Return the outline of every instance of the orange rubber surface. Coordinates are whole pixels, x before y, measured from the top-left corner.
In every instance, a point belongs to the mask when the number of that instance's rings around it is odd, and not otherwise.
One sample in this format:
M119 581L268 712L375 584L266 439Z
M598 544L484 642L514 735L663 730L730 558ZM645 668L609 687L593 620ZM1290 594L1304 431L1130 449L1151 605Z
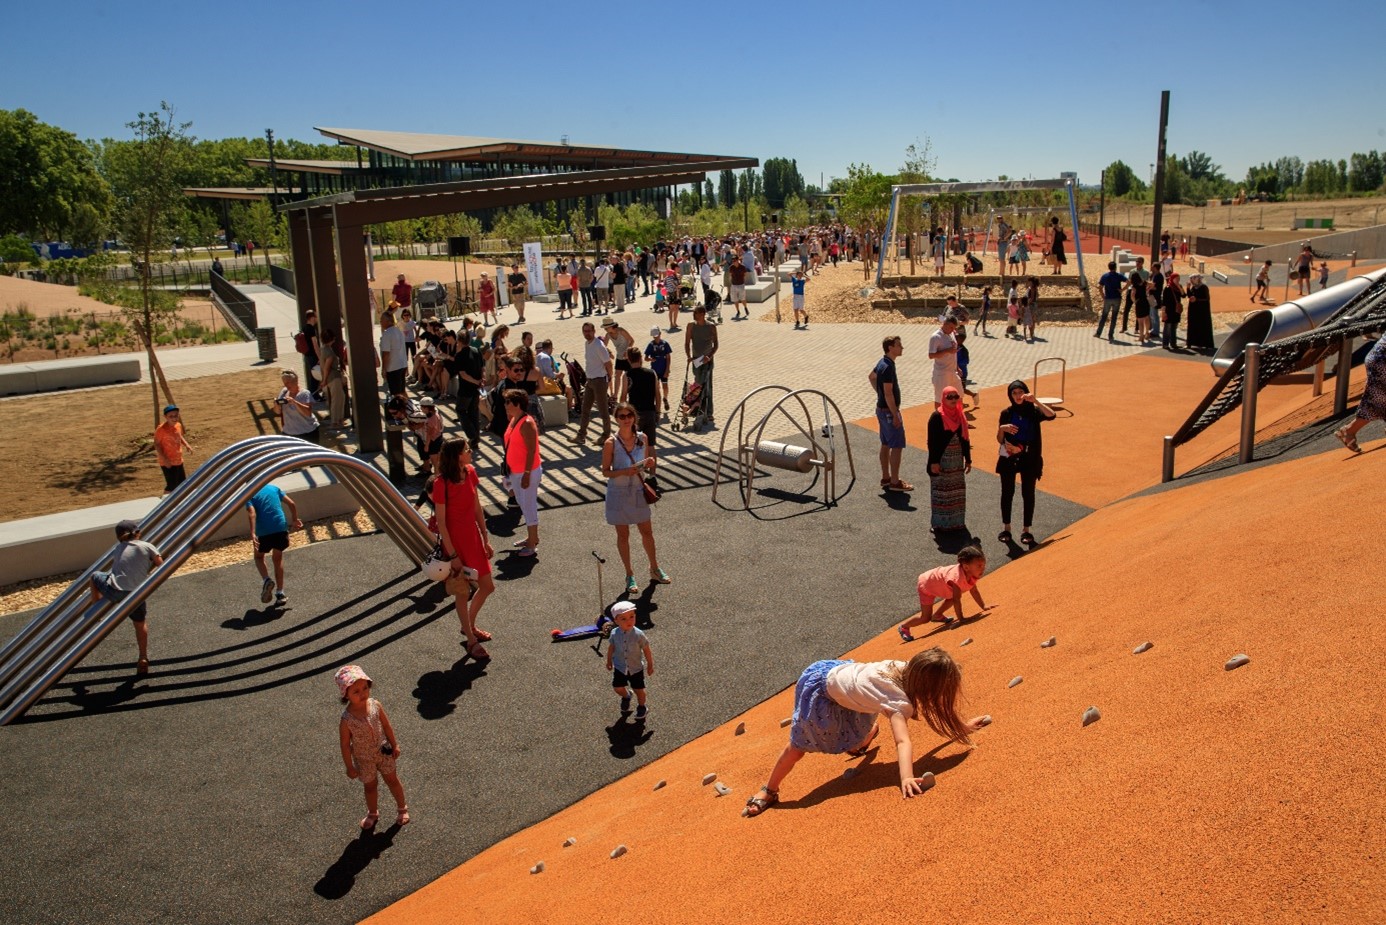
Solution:
M1217 381L1207 363L1142 354L1071 369L1066 376L1064 404L1044 431L1044 475L1038 489L1089 507L1098 508L1160 482L1163 435L1174 433ZM1005 385L981 390L981 409L969 409L975 478L994 473L997 420L1007 398ZM1237 448L1240 425L1240 412L1235 410L1176 452L1176 474L1186 472ZM1261 391L1258 400L1258 431L1312 402L1310 371L1275 382ZM927 451L927 421L934 407L928 402L902 411L908 444ZM1039 382L1040 395L1058 397L1059 375L1045 371ZM928 483L925 472L903 472L901 476L923 490ZM867 475L874 478L878 467L873 456L865 461ZM877 426L874 417L853 422L874 431ZM1360 366L1354 372L1354 386L1365 377ZM1324 388L1331 397L1334 382L1329 378Z
M1386 643L1379 596L1381 564L1373 511L1386 470L1386 447L1374 425L1361 457L1336 451L1108 505L980 583L993 614L904 646L891 628L848 656L868 660L908 656L926 645L943 645L964 667L965 715L992 714L973 751L943 744L921 723L912 723L917 772L934 771L938 786L911 801L901 801L890 736L864 761L809 754L783 783L781 804L752 820L738 815L785 744L793 691L782 692L736 719L489 850L368 920L373 925L482 922L807 923L920 918L961 922L1386 922L1386 880L1381 873L1386 712L1379 662ZM725 798L700 782L708 772L733 789ZM1085 729L1079 717L1095 704L1103 717ZM1251 664L1225 672L1227 658L1248 654ZM871 606L865 595L844 598L843 606ZM1131 649L1146 640L1155 648L1138 656Z

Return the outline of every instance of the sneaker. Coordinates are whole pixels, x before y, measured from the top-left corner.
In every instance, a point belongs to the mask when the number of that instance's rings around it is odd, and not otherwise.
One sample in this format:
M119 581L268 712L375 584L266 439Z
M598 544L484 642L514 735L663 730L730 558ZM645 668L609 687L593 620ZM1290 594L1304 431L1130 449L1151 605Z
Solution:
M628 715L631 711L631 707L632 699L630 695L623 695L620 699L620 711L622 715Z
M275 603L281 605L285 603L287 599L287 596L285 592L281 590L277 590L274 594L274 599Z
M634 594L638 593L639 589L637 581L633 575L628 575L626 581L626 589L629 593Z
M272 600L275 586L272 578L265 578L262 584L262 588L260 597L261 603L268 604Z
M672 582L671 577L661 568L656 568L651 573L651 580L658 584L662 584L666 585Z
M648 710L646 705L642 704L636 707L635 716L636 721L642 721L646 719L648 715Z

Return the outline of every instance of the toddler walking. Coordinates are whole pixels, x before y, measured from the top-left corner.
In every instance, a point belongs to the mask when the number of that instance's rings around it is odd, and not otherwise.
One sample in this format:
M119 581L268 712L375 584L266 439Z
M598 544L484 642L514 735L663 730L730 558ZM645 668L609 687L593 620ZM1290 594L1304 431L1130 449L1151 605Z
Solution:
M637 613L636 605L627 599L611 605L611 613L615 626L611 633L606 658L606 668L612 671L612 687L620 698L622 716L630 713L632 688L638 703L635 713L635 721L643 722L648 714L645 684L646 675L652 676L654 672L652 652L646 635L635 626Z
M918 578L917 585L920 602L920 613L896 627L904 642L915 641L909 629L933 621L952 623L963 618L962 593L967 590L984 613L988 610L976 585L986 569L985 554L976 546L967 546L958 552L956 565L938 567L922 573ZM942 615L951 604L954 609L956 617L947 618Z
M808 666L796 684L790 739L763 787L747 801L746 816L755 817L779 801L779 787L784 779L806 752L864 756L878 734L877 715L886 716L895 741L902 799L908 799L923 792L914 771L914 754L907 720L922 718L935 733L949 740L971 745L970 734L987 724L983 716L965 722L955 709L961 686L961 670L949 655L936 647L916 654L909 662L895 660L867 663L827 659Z
M972 406L974 410L980 408L979 395L977 391L968 387L971 382L968 375L968 369L970 362L970 354L965 344L967 336L964 326L960 326L955 334L957 345L956 359L959 377L963 386L963 393L972 398Z
M377 776L383 777L397 804L396 826L405 826L411 821L403 788L396 772L396 764L400 751L394 732L383 706L369 694L373 681L359 665L346 665L336 671L335 678L343 703L347 704L341 715L339 727L341 751L348 778L362 781L368 813L360 822L361 830L372 831L379 820Z

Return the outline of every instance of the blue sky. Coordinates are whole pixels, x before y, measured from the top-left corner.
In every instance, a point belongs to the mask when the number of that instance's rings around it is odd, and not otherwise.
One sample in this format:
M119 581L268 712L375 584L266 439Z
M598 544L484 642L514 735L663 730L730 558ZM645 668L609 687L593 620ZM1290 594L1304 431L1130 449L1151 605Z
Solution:
M167 99L199 137L256 136L273 127L278 138L319 139L314 125L591 142L637 148L796 159L808 183L843 174L853 161L890 173L900 165L907 144L928 138L943 178L1051 177L1070 169L1092 184L1103 166L1120 157L1144 178L1154 160L1160 90L1172 91L1169 151L1203 150L1234 179L1255 163L1293 153L1307 160L1386 148L1386 113L1379 103L1386 72L1379 46L1386 3L1323 4L1222 0L1125 6L1095 3L736 3L723 7L657 3L615 4L420 2L411 4L308 0L208 4L143 0L127 5L77 2L11 4L5 23L13 40L0 64L0 109L22 108L81 137L128 137L125 123Z

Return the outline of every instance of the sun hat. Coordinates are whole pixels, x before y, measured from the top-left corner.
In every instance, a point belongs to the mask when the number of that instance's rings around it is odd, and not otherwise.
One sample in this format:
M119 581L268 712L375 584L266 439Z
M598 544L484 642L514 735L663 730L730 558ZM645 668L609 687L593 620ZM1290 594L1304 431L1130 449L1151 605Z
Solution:
M617 323L615 319L608 317L602 319L601 325L603 328L612 327L616 327Z
M621 600L612 605L611 610L611 614L613 618L625 613L634 612L638 609L635 604L628 600Z
M334 677L340 693L343 697L351 685L359 680L364 680L369 684L373 684L372 680L359 665L345 665L338 669Z

